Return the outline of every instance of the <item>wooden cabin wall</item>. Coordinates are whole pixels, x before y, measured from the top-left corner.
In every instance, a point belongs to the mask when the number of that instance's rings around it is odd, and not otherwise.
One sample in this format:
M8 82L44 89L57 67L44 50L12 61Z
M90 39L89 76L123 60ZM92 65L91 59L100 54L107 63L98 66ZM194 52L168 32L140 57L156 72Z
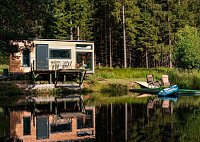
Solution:
M52 70L53 69L53 65L52 62L57 61L63 62L66 61L72 61L72 63L71 68L74 69L75 69L76 56L75 49L75 44L77 44L73 42L69 42L53 41L34 41L35 45L40 44L48 44L49 51L51 49L70 49L71 51L71 59L50 59L49 57L49 70ZM62 66L62 62L61 65L59 66Z
M20 68L21 66L21 59L20 55L21 57L20 53L15 53L10 55L9 70L11 72L22 72L24 71Z
M31 53L30 54L30 61L32 62L35 58L35 54L33 48L34 50L34 43L33 45L32 41L30 45L25 44L28 42L24 41L22 43L22 41L20 42L13 42L13 44L17 44L18 46L18 48L19 52L10 54L9 70L11 72L29 72L31 69L31 67L23 67L22 63L23 61L22 57L23 59L22 50L25 48L29 48Z

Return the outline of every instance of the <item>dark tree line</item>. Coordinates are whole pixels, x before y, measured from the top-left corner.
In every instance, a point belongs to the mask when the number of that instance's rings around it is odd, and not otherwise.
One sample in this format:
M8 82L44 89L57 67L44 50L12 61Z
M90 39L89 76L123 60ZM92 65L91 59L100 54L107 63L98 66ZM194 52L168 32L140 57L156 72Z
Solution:
M178 31L186 26L189 26L198 29L200 28L200 0L28 0L3 0L0 4L1 25L0 30L1 54L9 52L14 52L12 48L8 48L10 40L18 40L32 38L47 38L83 40L91 40L95 41L96 61L97 65L99 63L104 66L117 67L124 67L124 50L123 43L124 39L123 32L123 16L122 7L124 6L125 10L124 14L125 18L126 44L126 51L127 67L168 67L172 66L172 54L177 40L176 35Z

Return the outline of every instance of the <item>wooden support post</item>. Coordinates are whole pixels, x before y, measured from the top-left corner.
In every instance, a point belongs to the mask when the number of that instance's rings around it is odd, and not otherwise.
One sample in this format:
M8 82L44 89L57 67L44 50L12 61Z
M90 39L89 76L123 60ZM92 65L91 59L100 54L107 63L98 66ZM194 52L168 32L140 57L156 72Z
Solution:
M84 71L80 73L80 81L79 85L80 87L83 83L84 77L85 79L86 71Z
M57 69L56 73L57 71L56 75L55 82L55 87L56 87L59 76L59 71Z
M36 80L34 70L32 73L32 80L34 84L35 82L35 78Z
M50 72L50 80L49 81L51 85L52 83L52 74Z
M34 67L35 65L33 64L35 64L33 59L33 62L31 66L31 79L34 84L35 82L35 78Z
M33 61L33 72L35 69L34 70L35 63L33 59Z
M56 67L55 68L55 80L57 78L57 74Z
M79 86L81 86L81 82L82 74L80 71L78 74L77 72L77 75Z
M64 73L64 84L66 81L66 75Z
M52 102L50 102L50 112L52 112Z
M66 100L64 103L64 110L66 110Z
M81 112L85 113L85 108L83 100L83 96L80 97L80 103L79 101Z
M57 63L55 63L55 86L56 88L58 76L57 72L58 74L57 69Z

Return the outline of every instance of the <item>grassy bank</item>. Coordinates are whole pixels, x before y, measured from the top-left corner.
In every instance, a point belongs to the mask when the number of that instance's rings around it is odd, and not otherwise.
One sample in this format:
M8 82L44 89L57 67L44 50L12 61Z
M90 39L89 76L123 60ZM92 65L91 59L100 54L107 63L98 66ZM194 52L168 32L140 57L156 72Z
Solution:
M87 77L84 81L84 89L80 92L72 91L65 89L58 89L47 91L49 90L39 91L32 91L32 95L36 96L41 94L58 95L62 94L81 93L87 97L85 98L90 100L89 101L101 102L102 103L115 102L115 103L119 102L123 102L129 100L136 100L135 94L130 94L129 89L132 88L139 88L139 86L133 82L138 81L146 81L146 74L153 74L156 81L161 81L161 74L169 74L169 79L172 85L177 84L179 88L188 89L196 89L200 90L200 72L196 70L190 70L190 71L165 68L146 69L144 68L131 68L123 69L117 68L113 69L107 68L99 68L101 69L96 69L93 75ZM15 95L22 93L16 87L16 85L12 84L9 85L5 83L0 83L0 89L3 94L0 95L5 95L12 94L13 91Z
M102 69L97 69L95 70L95 74L87 78L84 82L84 87L93 91L94 92L107 92L107 91L115 93L116 92L120 92L115 90L122 90L121 92L128 92L126 91L130 88L135 88L139 87L133 82L138 81L146 81L146 75L149 74L153 74L155 79L155 81L160 81L162 73L163 74L168 74L172 69L166 68L168 69L163 68L151 69L138 68L116 69L104 68L100 68Z
M196 70L181 70L165 68L149 69L145 69L141 68L133 69L130 68L126 69L116 69L103 68L95 70L95 75L89 77L85 82L86 91L88 88L92 92L99 92L100 94L96 93L90 94L90 97L86 97L87 101L89 102L93 101L93 103L106 103L111 102L115 103L132 101L135 102L140 102L140 98L136 98L136 94L130 94L127 89L134 88L138 88L139 86L133 82L138 81L146 81L146 75L149 74L153 74L155 78L156 81L161 81L161 78L162 74L168 74L171 85L176 84L181 88L186 89L195 89L200 90L200 72Z
M135 87L133 82L136 81L146 81L146 75L149 74L153 74L155 79L155 81L161 81L161 75L166 74L170 75L169 76L169 79L171 84L176 84L180 87L179 88L193 89L197 89L200 90L200 72L197 70L182 70L166 68L156 68L152 69L138 68L116 69L103 68L95 70L95 74L89 78L90 82L91 80L94 85L96 81L97 82L101 82L104 84L105 82L105 84L109 82L112 84L119 83L125 85L126 85L129 87Z

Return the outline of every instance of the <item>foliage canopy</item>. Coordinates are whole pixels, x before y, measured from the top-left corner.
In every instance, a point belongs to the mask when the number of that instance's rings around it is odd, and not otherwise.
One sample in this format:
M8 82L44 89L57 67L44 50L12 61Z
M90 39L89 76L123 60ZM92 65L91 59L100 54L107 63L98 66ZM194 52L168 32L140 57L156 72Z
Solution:
M69 40L73 38L75 40L91 40L95 41L96 60L96 64L100 63L102 66L119 67L123 67L124 62L123 33L123 18L122 5L125 9L125 26L126 36L127 66L132 67L170 67L172 59L171 56L173 48L177 49L180 44L184 44L183 39L177 38L179 29L183 28L187 25L195 28L199 30L200 26L200 0L150 0L152 1L144 0L78 0L23 0L3 0L0 4L1 25L0 26L0 52L12 52L14 51L9 49L4 50L10 40L19 40L33 38L53 38ZM174 63L176 67L191 68L198 68L198 52L192 52L191 50L197 51L198 49L188 48L184 50L187 52L187 56L179 62L180 57L174 57ZM197 44L196 39L191 39L191 44ZM190 45L193 47L197 45Z
M177 40L175 45L174 54L174 63L176 67L187 69L191 69L195 68L199 69L200 67L200 36L198 32L198 29L193 27L187 26L185 26L185 27L179 30L178 31L176 35L177 36Z

